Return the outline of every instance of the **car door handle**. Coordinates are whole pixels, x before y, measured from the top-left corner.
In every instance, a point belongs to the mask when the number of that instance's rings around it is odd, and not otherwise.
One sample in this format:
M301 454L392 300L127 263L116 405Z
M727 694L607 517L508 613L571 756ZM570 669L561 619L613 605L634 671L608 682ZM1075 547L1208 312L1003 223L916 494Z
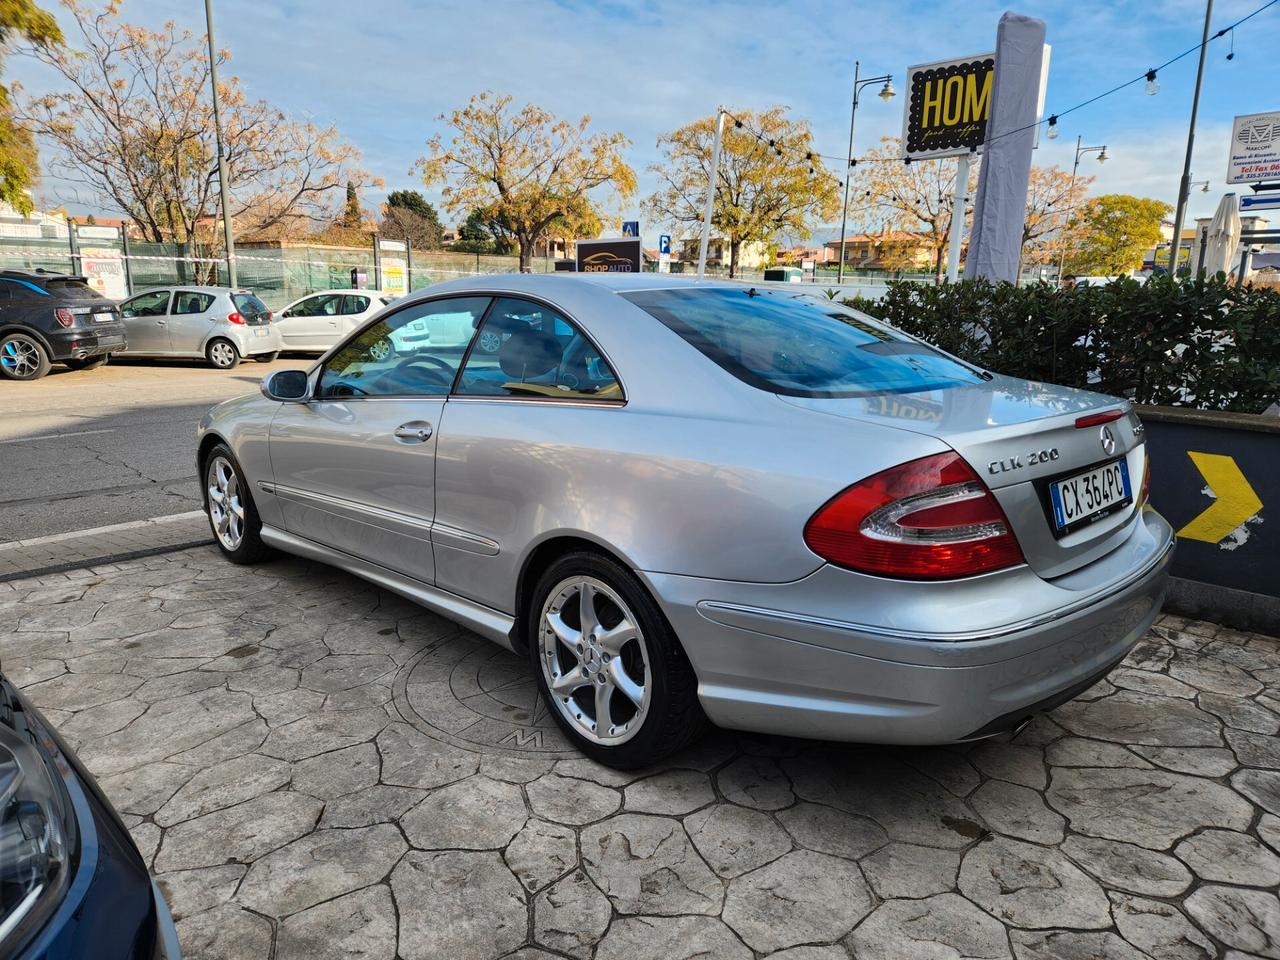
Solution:
M399 440L407 442L425 442L431 438L433 431L432 425L424 421L410 421L395 429L394 436Z

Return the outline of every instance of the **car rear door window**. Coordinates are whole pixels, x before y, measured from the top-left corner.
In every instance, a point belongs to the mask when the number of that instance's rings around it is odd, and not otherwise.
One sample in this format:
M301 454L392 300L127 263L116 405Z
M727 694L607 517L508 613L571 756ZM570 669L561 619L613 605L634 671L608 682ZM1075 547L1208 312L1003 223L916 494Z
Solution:
M344 295L342 298L342 306L341 313L345 315L357 315L362 313L369 308L369 298L355 295Z
M172 313L176 315L204 313L211 307L215 298L210 294L187 291L178 291L175 295Z
M379 320L354 335L334 352L322 369L317 391L317 398L332 399L375 397L442 396L448 393L477 326L491 302L489 297L458 297L413 304Z
M560 313L539 303L511 298L498 299L480 329L455 391L462 396L515 397L545 399L620 401L624 398L616 376L592 341Z
M166 290L160 290L143 293L125 302L122 306L122 316L126 318L149 316L164 316L168 311L168 306L170 298L170 292Z
M626 299L653 316L718 365L741 380L768 392L799 397L844 397L934 390L984 382L984 374L953 357L844 307L789 292L744 288L661 289L623 294Z
M245 292L235 292L230 295L237 311L243 315L249 323L260 322L266 320L270 312L264 303L254 294Z

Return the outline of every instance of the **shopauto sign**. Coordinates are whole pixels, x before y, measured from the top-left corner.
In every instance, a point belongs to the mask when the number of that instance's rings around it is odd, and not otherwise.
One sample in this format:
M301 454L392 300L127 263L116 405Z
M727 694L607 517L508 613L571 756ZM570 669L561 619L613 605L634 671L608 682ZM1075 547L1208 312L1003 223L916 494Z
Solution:
M1280 181L1280 112L1271 112L1236 117L1233 124L1229 155L1227 183L1233 184L1269 181Z

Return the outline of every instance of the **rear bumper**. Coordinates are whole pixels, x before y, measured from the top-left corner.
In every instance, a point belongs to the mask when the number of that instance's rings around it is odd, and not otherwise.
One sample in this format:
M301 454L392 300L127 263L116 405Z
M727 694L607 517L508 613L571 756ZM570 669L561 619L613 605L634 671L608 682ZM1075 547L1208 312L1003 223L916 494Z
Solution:
M246 326L236 329L233 333L240 356L245 357L278 352L284 349L283 339L277 326L273 322L263 326ZM258 331L266 331L260 335Z
M1131 566L1101 589L1077 592L1062 586L1059 607L1001 625L965 631L966 618L979 616L984 602L973 597L974 587L996 594L1016 580L930 586L955 597L950 615L929 632L876 627L846 619L792 612L780 604L802 597L823 571L790 585L756 585L770 604L750 603L752 585L646 574L698 673L700 702L713 722L729 728L824 739L909 744L956 742L995 734L1081 693L1117 665L1157 617L1166 592L1173 547L1172 529L1153 511L1147 511L1134 527ZM848 578L840 602L849 614L863 609L849 583L867 578ZM839 581L826 574L823 592Z
M52 360L83 359L110 353L124 352L127 348L127 340L123 324L102 325L107 329L83 328L64 330L47 334Z

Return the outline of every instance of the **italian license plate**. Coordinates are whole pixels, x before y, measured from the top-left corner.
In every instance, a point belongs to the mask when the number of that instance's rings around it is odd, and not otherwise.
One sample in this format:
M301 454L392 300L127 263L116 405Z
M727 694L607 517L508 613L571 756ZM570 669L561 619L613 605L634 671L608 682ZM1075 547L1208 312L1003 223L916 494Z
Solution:
M1119 459L1082 473L1052 482L1049 487L1056 534L1060 536L1086 525L1132 502L1131 484L1126 460Z
M269 331L265 328L259 328L254 331L255 336L260 337L264 337L268 336Z
M117 315L113 312L100 312L93 315L93 320L96 322L110 322L117 319Z

